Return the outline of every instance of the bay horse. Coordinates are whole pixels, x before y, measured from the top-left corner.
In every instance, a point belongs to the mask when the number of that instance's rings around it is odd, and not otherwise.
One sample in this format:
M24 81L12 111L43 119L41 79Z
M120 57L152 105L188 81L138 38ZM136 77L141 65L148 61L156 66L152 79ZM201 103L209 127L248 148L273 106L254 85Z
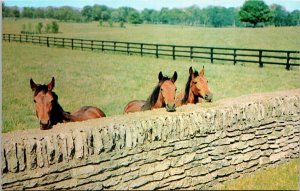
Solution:
M175 83L177 79L177 72L175 71L171 79L168 77L163 75L161 71L158 76L159 81L146 101L140 100L135 100L130 102L126 105L124 109L124 113L143 111L150 110L152 109L165 107L168 112L173 112L176 110L175 99L176 92L177 88L176 89Z
M56 93L52 91L55 85L55 81L54 76L50 83L46 85L37 84L30 78L30 84L31 88L34 93L34 97L35 109L36 115L39 120L40 124L40 129L43 130L50 129L54 125L58 123L69 122L82 121L90 119L104 117L106 116L103 111L96 107L90 106L85 106L80 108L72 113L64 111L60 104L58 102L58 97Z
M195 104L202 101L202 99L207 100L205 101L211 102L213 97L213 95L210 90L208 86L208 81L204 76L204 65L199 75L198 71L193 71L192 67L189 68L189 77L186 84L185 88L185 92L180 94L176 97L176 105L177 107L182 105L189 104Z

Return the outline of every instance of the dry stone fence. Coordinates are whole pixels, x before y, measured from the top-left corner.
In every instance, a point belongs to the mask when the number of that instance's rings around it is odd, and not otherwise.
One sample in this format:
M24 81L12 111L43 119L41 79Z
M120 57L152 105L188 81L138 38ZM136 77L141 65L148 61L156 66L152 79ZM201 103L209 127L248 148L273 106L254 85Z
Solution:
M282 163L299 156L300 112L300 89L274 93L259 94L221 101L210 104L183 106L173 113L168 113L163 109L158 110L75 123L60 124L47 131L42 131L38 129L2 134L2 189L142 189L205 189L239 177L252 172Z

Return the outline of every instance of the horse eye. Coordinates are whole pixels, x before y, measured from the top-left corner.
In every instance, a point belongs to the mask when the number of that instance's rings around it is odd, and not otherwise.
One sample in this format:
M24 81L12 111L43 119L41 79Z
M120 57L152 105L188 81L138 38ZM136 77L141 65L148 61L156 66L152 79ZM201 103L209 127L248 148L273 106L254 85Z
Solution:
M177 91L177 88L174 90Z
M208 84L208 79L207 82Z
M36 103L36 100L34 100L34 103Z
M161 91L163 91L162 87L160 90Z
M197 84L198 83L194 81L193 84Z

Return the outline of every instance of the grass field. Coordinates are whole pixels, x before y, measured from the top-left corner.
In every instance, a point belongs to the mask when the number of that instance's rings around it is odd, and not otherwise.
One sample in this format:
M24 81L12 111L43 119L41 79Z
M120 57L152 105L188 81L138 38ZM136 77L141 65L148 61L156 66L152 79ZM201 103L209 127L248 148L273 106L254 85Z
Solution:
M150 57L128 56L123 54L103 53L57 48L50 48L35 45L3 42L2 53L2 105L3 121L2 132L6 132L31 128L39 128L34 110L33 97L29 83L31 77L37 83L48 83L53 75L57 81L54 90L59 95L59 102L66 111L72 111L79 107L86 105L92 105L100 107L108 116L122 115L123 109L127 102L136 99L146 99L156 84L159 71L163 71L164 74L172 75L175 69L178 73L178 79L176 83L179 92L183 91L188 75L188 70L191 65L198 70L205 65L205 75L209 81L209 85L214 95L214 101L231 97L260 92L268 92L300 88L300 78L299 67L292 67L292 71L286 71L283 66L272 66L268 65L261 69L255 64L238 64L234 66L230 63L211 64L207 61L191 61L187 59L178 59L174 61L170 59L158 59ZM173 44L246 48L255 48L300 50L300 44L299 27L275 28L225 28L221 29L162 25L143 25L139 26L127 25L125 29L117 27L100 27L95 23L60 23L60 32L57 36L80 38L140 42L162 43ZM279 177L286 177L293 182L286 181L287 187L240 187L238 183L227 184L223 189L298 189L295 185L297 173L294 161L291 166L287 167L293 171L276 171L264 177L271 177L265 185L277 182ZM37 23L39 20L17 20L3 19L3 33L19 33L23 23L27 24L28 22ZM258 184L262 178L258 177L255 183L246 181L242 185ZM272 179L274 174L278 174L277 179ZM50 21L41 20L45 23Z
M125 24L126 28L120 28L116 22L115 27L99 27L99 23L95 22L87 23L69 23L59 22L60 29L61 33L55 34L46 34L49 36L58 36L78 38L89 39L109 40L122 41L137 42L160 43L182 45L209 46L218 46L222 47L270 49L296 50L300 50L300 39L299 35L300 31L300 27L278 27L256 28L208 28L187 26L173 25L135 25ZM20 33L23 24L32 23L33 28L39 21L45 24L51 20L19 19L20 20L7 19L3 19L3 33Z
M265 170L253 173L229 182L225 183L225 185L214 189L229 190L299 190L300 188L299 181L300 159L294 159L287 163L279 166L275 168L272 168Z
M230 63L209 64L208 61L191 61L187 59L178 59L174 61L169 58L163 59L157 59L152 57L128 56L124 54L102 53L56 48L50 48L35 45L3 42L2 54L3 102L3 125L2 132L39 127L34 113L32 93L28 82L32 77L36 83L48 83L53 75L56 79L56 86L54 90L58 94L60 103L68 112L84 105L93 105L101 107L108 116L121 115L127 102L136 99L146 99L152 91L157 82L157 76L160 71L171 76L176 69L179 75L177 83L178 92L182 91L187 80L189 67L192 66L199 70L204 64L206 70L205 75L209 81L209 85L214 93L214 100L260 92L266 92L291 89L300 87L299 67L293 67L291 71L286 71L283 66L266 66L262 69L258 68L257 64L239 64L235 66ZM88 39L98 39L145 42L196 45L209 45L229 47L262 48L287 49L300 49L299 27L246 29L228 28L219 29L213 28L188 27L164 25L126 25L126 29L117 27L99 27L97 22L91 23L60 23L62 33L55 35L69 37L78 37ZM45 23L50 21L23 19L19 20L3 19L3 33L19 33L23 23L33 22L33 24L41 21Z

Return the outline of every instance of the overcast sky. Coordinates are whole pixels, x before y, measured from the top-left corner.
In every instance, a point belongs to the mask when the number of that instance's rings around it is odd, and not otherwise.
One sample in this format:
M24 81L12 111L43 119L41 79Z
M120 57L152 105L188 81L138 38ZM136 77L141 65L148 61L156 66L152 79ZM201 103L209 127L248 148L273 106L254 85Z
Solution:
M193 5L197 5L202 8L206 7L210 5L218 6L231 7L238 7L242 6L245 0L4 0L6 6L31 7L36 7L59 6L65 6L65 5L74 7L81 8L86 5L95 5L93 4L105 5L112 8L117 8L123 6L127 6L132 7L138 10L142 10L145 8L149 8L159 10L163 7L174 8L184 8ZM288 11L292 11L296 9L300 11L300 0L263 0L269 5L274 4L278 4L284 6Z

